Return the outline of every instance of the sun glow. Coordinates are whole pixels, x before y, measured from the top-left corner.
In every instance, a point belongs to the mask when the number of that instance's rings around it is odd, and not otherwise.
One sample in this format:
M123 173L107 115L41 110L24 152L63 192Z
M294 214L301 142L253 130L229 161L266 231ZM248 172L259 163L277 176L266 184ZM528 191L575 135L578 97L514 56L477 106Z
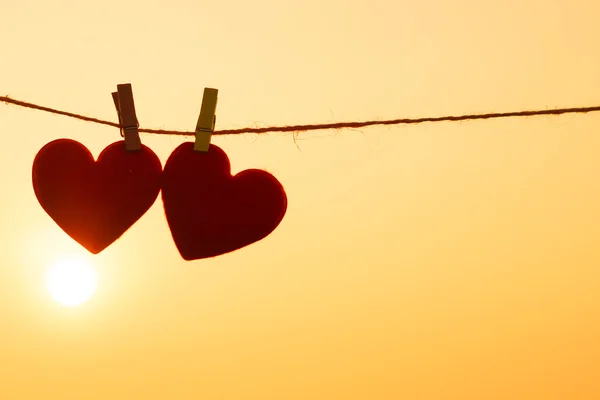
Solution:
M97 289L98 279L96 271L89 262L81 258L71 258L67 259L61 259L56 262L48 269L46 277L46 287L49 293L54 300L64 306L71 307L78 306L86 302L93 296Z

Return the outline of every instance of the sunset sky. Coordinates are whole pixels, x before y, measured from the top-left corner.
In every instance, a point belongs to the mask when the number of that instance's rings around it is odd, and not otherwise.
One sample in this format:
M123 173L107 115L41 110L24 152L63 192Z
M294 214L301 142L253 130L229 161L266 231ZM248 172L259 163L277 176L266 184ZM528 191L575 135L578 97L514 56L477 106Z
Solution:
M266 169L277 177L288 193L288 211L280 226L263 241L215 259L186 262L180 257L171 237L160 200L118 241L95 257L66 235L41 208L32 189L31 166L37 151L53 139L70 138L85 144L95 156L121 137L117 129L0 103L0 178L3 184L0 212L0 399L50 399L397 400L599 399L600 387L600 113L299 133L223 136L212 138L229 156L234 174L248 168ZM148 128L194 130L205 86L219 89L217 129L600 105L600 3L596 0L419 0L304 0L300 1L108 0L97 2L61 0L0 0L0 95L117 122L111 94L119 83L132 83L139 125ZM86 257L98 272L98 288L90 301L78 307L64 307L51 298L44 285L46 271L54 262L71 257ZM164 162L178 145L193 138L142 134L142 140Z

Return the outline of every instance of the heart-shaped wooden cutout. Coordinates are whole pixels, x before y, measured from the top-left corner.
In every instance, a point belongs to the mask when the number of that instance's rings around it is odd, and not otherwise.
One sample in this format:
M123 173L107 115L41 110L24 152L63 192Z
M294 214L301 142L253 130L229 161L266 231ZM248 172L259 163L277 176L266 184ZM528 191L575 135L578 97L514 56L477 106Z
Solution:
M228 157L222 149L211 144L208 152L194 152L194 144L187 142L175 149L167 161L163 172L162 195L166 216L175 244L182 257L187 261L217 256L236 250L256 242L268 236L279 224L285 215L287 207L287 197L281 184L274 176L263 170L249 169L232 176Z
M85 146L78 142L68 139L59 139L45 145L36 155L33 165L33 186L35 194L41 206L56 223L72 238L93 254L98 254L118 239L152 206L159 194L162 168L160 161L154 152L143 145L141 151L126 152L124 142L120 141L110 145L102 151L97 161Z

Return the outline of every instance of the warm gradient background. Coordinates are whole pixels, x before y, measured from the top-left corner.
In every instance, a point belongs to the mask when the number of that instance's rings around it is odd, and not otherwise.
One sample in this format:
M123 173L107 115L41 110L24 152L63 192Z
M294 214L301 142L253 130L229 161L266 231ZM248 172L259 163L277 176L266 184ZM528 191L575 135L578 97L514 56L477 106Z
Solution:
M229 154L234 171L261 167L277 175L289 193L289 212L279 228L262 242L214 260L183 262L172 243L160 201L119 241L93 260L101 278L98 294L82 308L65 309L49 299L43 286L44 270L57 258L86 253L54 224L37 203L30 180L32 158L45 143L63 136L81 141L96 154L119 137L119 130L0 104L0 178L3 184L0 214L0 399L17 399L598 399L600 395L600 115L572 115L299 134L297 147L290 133L213 138ZM132 82L139 121L143 127L194 130L204 86L219 88L217 129L259 125L308 123L594 105L600 102L600 3L596 0L453 0L154 1L1 0L0 5L0 92L15 98L116 121L111 94L118 84ZM186 138L142 136L164 163L172 150Z

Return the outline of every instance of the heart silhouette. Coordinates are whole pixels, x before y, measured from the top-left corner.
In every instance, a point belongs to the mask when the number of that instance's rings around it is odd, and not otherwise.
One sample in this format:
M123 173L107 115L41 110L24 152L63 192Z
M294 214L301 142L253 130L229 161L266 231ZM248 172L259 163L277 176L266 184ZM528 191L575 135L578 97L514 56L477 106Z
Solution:
M208 152L195 152L193 143L187 142L175 149L167 161L163 172L162 195L166 218L178 251L184 259L189 261L221 255L241 248L261 240L274 231L284 217L287 207L287 199L284 189L278 180L266 171L254 169L245 170L232 177L228 157L222 149L211 144Z
M69 139L59 139L45 145L36 155L33 165L33 186L35 194L41 206L54 221L72 238L93 254L98 254L118 239L152 206L159 194L162 168L160 161L154 152L145 146L139 152L126 152L124 142L120 141L112 144L105 148L96 161L86 147L80 143Z

